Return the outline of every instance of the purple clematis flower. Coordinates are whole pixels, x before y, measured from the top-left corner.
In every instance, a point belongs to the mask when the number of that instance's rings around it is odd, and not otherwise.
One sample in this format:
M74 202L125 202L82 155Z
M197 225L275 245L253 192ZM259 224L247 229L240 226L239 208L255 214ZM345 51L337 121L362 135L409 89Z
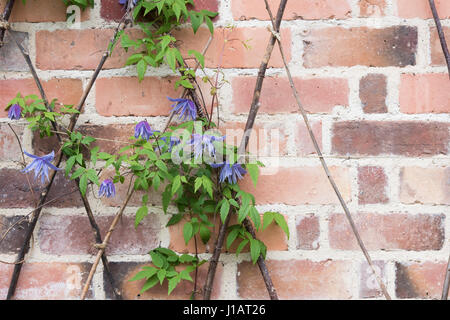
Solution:
M11 106L8 112L8 118L12 120L19 120L21 117L21 107L17 104L15 104Z
M144 138L143 139L148 141L150 137L154 134L154 132L146 120L145 120L138 123L135 128L135 138L137 139L140 137Z
M123 5L127 4L128 2L128 0L119 0L119 3ZM135 0L133 1L134 3L135 6L138 0Z
M239 180L243 178L243 177L247 172L246 170L242 168L241 164L237 163L230 165L228 161L218 164L211 163L210 165L214 168L222 168L220 174L219 178L219 182L222 183L227 179L230 184L235 184Z
M112 197L114 197L116 192L115 189L114 183L109 179L106 179L101 183L98 195L99 197L106 196L107 198Z
M170 139L168 143L168 137L161 137L161 141L162 139L167 146L168 144L168 151L169 153L172 152L173 147L178 145L182 142L181 141L178 137L172 136L170 136Z
M169 97L167 97L169 100L176 103L172 105L173 110L171 112L180 114L179 119L186 120L186 119L195 120L197 116L197 109L195 104L192 100L186 99L173 99Z
M194 149L194 155L195 159L199 158L202 154L203 153L208 153L210 157L215 157L215 147L213 143L215 141L223 141L225 138L225 136L221 137L219 137L208 135L192 134L192 138L190 142Z
M51 163L54 159L54 151L47 155L40 157L28 153L24 151L24 154L28 156L29 157L34 159L31 164L29 164L26 168L22 170L22 172L27 173L33 170L34 170L35 174L35 179L40 176L41 178L41 183L44 184L45 177L49 182L48 172L49 168L57 171L62 169L58 168L52 164Z

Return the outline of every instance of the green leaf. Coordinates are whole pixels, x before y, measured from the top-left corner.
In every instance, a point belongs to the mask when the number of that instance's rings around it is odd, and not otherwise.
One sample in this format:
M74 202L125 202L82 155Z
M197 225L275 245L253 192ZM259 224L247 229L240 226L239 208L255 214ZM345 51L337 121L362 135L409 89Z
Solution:
M193 234L193 227L192 223L188 222L184 224L183 231L183 236L186 244L186 246L191 238L192 238Z
M175 277L168 280L168 295L172 294L171 293L176 287L179 282L179 278L177 277Z
M251 178L255 187L256 187L258 179L259 171L258 165L254 164L247 164L246 167L249 172Z
M86 172L86 174L89 180L98 185L99 185L99 181L98 179L97 172L93 169L88 169Z
M226 245L227 251L231 246L232 244L235 240L239 234L241 230L240 228L234 228L229 234L227 238L227 242Z
M261 218L257 209L253 206L250 207L249 216L254 223L256 230L259 230L260 228L261 222Z
M172 195L174 195L178 190L181 186L181 179L180 175L177 175L174 179L172 185Z
M159 282L159 280L155 274L154 276L148 279L142 288L140 292L140 294L148 290L154 286Z
M236 251L236 256L238 256L243 249L249 242L249 241L250 240L246 239L242 241L239 245Z
M143 279L148 279L150 278L157 273L158 269L153 267L145 267L145 269L136 274L133 278L128 281L135 281Z
M159 280L161 285L162 285L163 282L166 276L166 270L164 269L160 269L157 274L157 276Z
M88 182L88 178L86 174L85 174L81 176L79 183L80 190L83 196L87 195L86 194L87 186Z
M203 182L203 181L202 177L197 177L195 181L194 188L194 192L198 192L196 191L202 186Z
M151 250L150 255L152 259L152 262L155 266L159 268L163 267L164 263L164 259L163 256L158 253L154 251L152 251Z
M137 228L137 227L142 220L148 215L148 207L146 206L142 206L137 210L135 220L135 228Z
M170 185L168 185L162 195L163 205L163 211L166 213L169 205L172 198L172 195L170 189L169 190Z
M194 55L195 57L198 61L202 67L203 69L205 66L205 59L204 55L203 55L199 52L195 50L189 50L188 53L190 55Z
M200 227L199 231L200 237L203 243L206 244L209 240L211 236L211 232L209 228L208 228L204 225L200 225Z
M168 172L168 171L167 167L163 161L159 160L157 161L155 162L157 163L155 163L158 168L162 171L166 173Z
M193 282L193 280L188 271L185 269L180 272L180 275L181 279Z
M176 53L177 49L172 48L168 48L165 55L167 63L172 70L175 71L176 69Z
M136 65L139 81L142 81L144 78L147 68L147 62L143 59L137 63L137 67Z
M289 228L285 219L283 215L279 213L276 213L274 216L274 218L276 222L285 233L285 235L286 233L288 240L290 235L289 232Z
M257 261L260 255L261 249L259 241L255 239L250 239L250 251L253 264L255 264Z
M229 214L230 208L230 204L225 198L220 209L220 216L223 223L225 223L225 220L228 214Z
M265 212L263 218L263 229L264 231L267 227L267 226L271 224L274 218L274 213L272 212Z
M172 216L166 225L166 227L176 224L180 221L182 220L183 214L177 213L179 214L176 214L172 215Z
M75 163L76 156L72 156L67 160L66 164L65 173L66 177L68 176L72 168Z
M205 175L203 176L202 177L204 190L205 189L209 195L212 200L213 198L213 188L212 190L213 185L211 179Z

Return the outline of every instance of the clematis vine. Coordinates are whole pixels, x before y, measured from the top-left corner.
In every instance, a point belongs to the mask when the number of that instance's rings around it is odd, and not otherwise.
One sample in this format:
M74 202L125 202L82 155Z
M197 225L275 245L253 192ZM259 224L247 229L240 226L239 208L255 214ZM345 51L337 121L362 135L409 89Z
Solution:
M215 141L223 141L225 138L225 136L221 137L219 137L208 135L192 134L192 138L190 142L190 143L193 147L194 155L195 159L198 159L203 153L207 153L210 157L214 158L216 153L215 147L213 143Z
M101 184L100 186L98 195L99 197L106 196L107 198L114 197L116 192L114 183L109 179L105 179Z
M135 137L137 140L140 136L143 139L148 141L150 138L150 137L156 132L152 130L150 126L146 120L145 120L138 123L135 128Z
M175 102L177 102L172 105L173 111L172 109L172 113L177 114L179 114L179 119L184 121L187 120L195 120L197 117L197 109L195 104L192 100L186 99L173 99L169 97L167 97L170 101Z
M221 170L219 178L219 182L221 183L226 182L224 181L228 179L229 184L235 184L239 180L243 178L243 177L247 172L239 163L235 163L232 165L227 161L219 164L210 163L211 167L216 168L221 168Z
M8 118L11 120L19 120L21 117L21 107L17 104L15 104L11 106L8 112Z
M170 136L170 140L169 141L168 137L161 137L161 138L168 147L168 152L171 152L173 148L181 143L181 141L178 137L172 136Z
M49 168L56 171L63 170L58 168L51 163L54 159L54 150L51 153L41 157L27 153L25 150L23 153L29 157L34 159L26 168L21 171L27 173L33 170L35 174L34 177L35 179L41 176L41 183L44 184L46 178L49 182L49 175L48 177Z

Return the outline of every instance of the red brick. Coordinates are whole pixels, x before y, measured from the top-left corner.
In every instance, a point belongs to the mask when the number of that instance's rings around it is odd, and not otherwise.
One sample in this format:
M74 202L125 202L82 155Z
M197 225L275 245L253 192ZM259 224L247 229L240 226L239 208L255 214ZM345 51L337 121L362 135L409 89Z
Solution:
M158 284L142 294L139 294L146 280L132 281L128 281L133 277L141 270L143 266L148 266L152 264L146 264L131 262L111 262L110 267L111 271L114 276L121 281L119 288L125 300L189 300L189 299L194 287L193 282L183 280L174 290L169 297L168 294L167 280L161 287L158 282ZM214 301L219 298L222 289L221 286L223 274L223 265L220 261L217 266L217 270L212 291L211 297ZM197 290L201 290L205 282L208 269L208 262L198 268ZM104 277L105 290L107 294L107 299L112 299L109 281ZM194 280L194 271L191 276Z
M338 105L343 106L348 106L348 99L349 91L348 82L344 79L333 78L305 79L295 78L294 82L299 93L303 107L310 113L331 113L334 107ZM261 105L259 112L271 114L284 113L298 113L299 109L290 87L287 77L267 77L264 81L262 89L260 101ZM254 89L256 82L256 77L237 77L232 80L234 113L248 113L251 105Z
M0 123L0 158L4 161L18 161L23 162L18 142L13 132L9 126L5 123ZM9 123L18 136L22 144L23 135L25 124L18 125L15 123Z
M415 113L450 113L450 83L448 80L448 74L444 73L440 74L432 74L405 74L401 75L400 95L400 111L404 113L414 114Z
M206 67L216 68L220 66L223 68L259 68L261 62L265 53L270 36L269 32L266 28L260 27L247 27L230 29L216 28L214 32L214 38L211 43L205 56L205 63ZM172 33L179 41L181 52L185 55L191 48L201 52L210 38L210 31L206 28L200 28L195 36L191 28L184 28ZM290 50L291 44L291 36L290 29L281 29L281 36L284 49L286 53L286 58L288 62L291 60ZM268 67L282 67L284 66L278 49L276 44ZM243 44L242 41L248 41L247 43L252 48L246 49Z
M268 123L257 122L253 127L248 146L248 150L251 154L261 156L278 156L287 154L287 142L288 136L285 129L281 123L272 122ZM244 122L230 122L221 123L220 130L226 137L226 144L238 146L240 145L242 138L244 134L245 124Z
M433 66L436 65L442 66L446 65L445 57L442 48L438 33L436 27L431 27L430 30L431 37L430 41L431 53L431 63ZM443 27L443 29L447 45L450 43L450 27Z
M41 81L49 102L56 97L60 103L69 104L78 104L83 92L81 80L71 79L54 79L47 81ZM24 96L32 94L35 94L39 96L39 92L35 84L34 80L30 78L31 79L18 79L0 80L0 117L7 117L7 112L3 110L9 102L20 92Z
M358 200L360 204L368 204L383 203L387 203L389 199L386 193L387 183L387 177L383 168L374 166L367 166L363 167L358 167L358 177L359 191Z
M287 4L283 18L285 20L293 20L297 19L308 20L333 19L348 19L351 15L351 8L348 0L304 0L302 1L292 1ZM265 4L258 0L246 0L248 1L232 0L232 9L234 20L248 20L252 19L265 20L271 20L264 5ZM273 16L275 17L281 0L268 0Z
M239 185L246 191L251 193L255 196L257 204L263 204L282 203L290 205L311 204L334 204L339 202L322 168L323 167L298 167L288 168L280 167L276 173L272 175L260 175L256 190L248 174ZM348 169L340 167L332 167L330 170L340 190L345 201L349 201L351 193L350 180Z
M327 66L337 67L341 66L348 67L360 65L372 67L386 67L390 66L401 67L416 64L416 52L418 37L416 28L408 26L395 26L386 28L372 29L365 27L346 28L340 27L332 27L312 30L304 38L304 65L308 68L317 68Z
M19 49L15 42L10 36L9 32L6 32L4 39L4 44L0 50L0 71L29 71L28 66ZM29 36L27 32L9 31L13 32L14 36L21 45L28 51L29 45ZM5 106L0 106L2 108Z
M360 271L361 276L360 287L360 298L374 298L381 297L382 293L376 277L371 267L365 262L361 264ZM373 267L375 270L375 272L386 285L386 266L384 261L373 261Z
M2 241L0 241L0 253L7 254L18 253L25 239L25 235L28 229L28 218L24 216L16 216L10 217L0 216L0 233Z
M442 248L444 241L444 215L436 215L420 214L416 215L400 214L384 214L360 213L354 216L356 225L361 235L362 239L368 250L394 250L398 249L411 251L438 250ZM331 248L341 250L359 250L358 244L347 219L344 214L336 214L331 216L329 226L329 239Z
M46 263L41 262L39 263L25 263L20 276L14 298L20 300L60 300L79 299L84 284L87 278L91 265L86 263L58 263L60 262ZM0 293L4 292L5 297L7 290L3 289L5 280L9 283L12 272L12 268L6 268L6 270L1 272L3 280L0 280ZM92 286L88 293L87 298L93 298Z
M403 18L415 18L428 19L433 17L427 0L397 0L398 15ZM446 0L435 0L436 7L438 12L441 19L446 19L450 18L450 3Z
M402 122L366 121L336 122L333 127L332 149L334 153L349 155L376 155L389 154L413 157L423 156L422 157L448 153L449 135L449 125L445 123L433 122L414 122L406 121Z
M370 74L360 79L360 97L363 109L365 113L384 113L388 112L386 103L387 89L387 80L385 75L379 74Z
M18 170L5 168L0 170L0 208L24 208L33 207L34 203L34 200L37 200L41 187L40 185L34 182L32 173L29 174L29 179L33 189L36 198L33 199L28 182L27 181L26 175Z
M419 203L426 204L437 204L450 205L450 168L434 168L406 167L401 169L400 176L400 200L402 203L411 204Z
M295 141L296 147L297 148L296 155L299 156L313 154L317 153L316 152L307 128L303 121L301 122L297 122ZM313 121L309 123L316 138L319 148L322 149L322 123Z
M417 298L440 299L445 276L445 272L447 263L441 262L436 263L430 262L419 263L417 262L409 262L407 263L396 263L396 294L398 298L412 298L419 299Z
M361 17L380 17L385 15L386 4L386 0L359 0L360 14Z
M269 260L265 262L270 272L271 277L280 299L285 300L290 299L294 300L303 299L348 299L352 297L351 283L352 271L350 262L328 260L326 261L315 262L307 260L295 260L281 261ZM250 262L243 262L238 264L238 273L237 280L239 297L243 299L269 299L268 294L257 265L254 265Z
M55 179L51 188L48 195L48 201L58 199L47 206L50 207L57 207L61 208L68 207L83 207L83 203L80 195L78 189L76 182L72 180L64 175L64 171L59 171L56 175ZM75 191L69 194L67 194L72 191ZM59 167L64 168L63 165Z
M14 266L9 264L0 264L0 299L5 300L6 300L8 290Z
M285 251L288 249L286 236L282 229L274 223L269 226L263 231L261 230L256 232L256 237L265 243L269 251ZM195 240L191 239L186 246L183 236L183 228L186 221L182 221L179 223L169 227L169 230L171 239L169 248L180 253L195 253ZM215 224L214 233L212 233L211 238L205 246L198 236L197 238L197 251L200 253L209 252L213 251L218 231L220 227L219 222L219 217L217 216L215 220L212 216L209 220ZM235 253L240 242L238 238L228 250L226 250L226 245L224 244L222 252L230 252ZM236 216L234 214L230 222L229 226L237 224ZM248 245L247 247L241 251L243 252L248 252L249 250ZM228 232L227 235L225 239L228 237ZM262 215L261 217L261 223L262 221ZM287 217L285 217L285 218L287 222Z
M320 230L320 226L318 217L314 215L308 215L306 216L297 216L296 219L297 243L297 249L308 250L316 250L320 248L319 242Z
M95 242L95 238L88 219L86 215L78 216L62 216L44 215L40 221L40 227L38 235L41 251L47 254L61 255L96 254L97 250L92 247ZM116 254L145 254L159 245L159 222L158 217L154 214L149 214L141 223L136 230L134 226L134 217L124 216L117 226L112 235L106 251L107 255ZM95 218L103 237L104 237L110 226L114 217L112 216L101 216Z
M66 21L66 13L67 7L63 1L45 0L46 1L38 0L27 0L25 5L22 1L17 1L14 6L10 18L12 22L57 22ZM81 20L84 21L89 19L90 11L89 7L85 10L81 12Z
M169 78L147 77L141 82L135 77L114 77L112 78L104 78L97 80L96 87L96 104L97 112L103 116L168 116L171 110L172 103L166 97L179 98L182 89L174 90L174 78Z
M49 31L43 30L36 32L36 64L39 69L44 70L56 70L60 69L67 70L91 70L97 67L103 54L107 48L114 33L114 29L86 29L84 30L63 30ZM107 60L103 69L123 68L127 59L133 53L133 49L127 52L118 45L115 46L113 53ZM127 32L132 38L142 34L140 30L133 29ZM47 49L52 47L52 50Z

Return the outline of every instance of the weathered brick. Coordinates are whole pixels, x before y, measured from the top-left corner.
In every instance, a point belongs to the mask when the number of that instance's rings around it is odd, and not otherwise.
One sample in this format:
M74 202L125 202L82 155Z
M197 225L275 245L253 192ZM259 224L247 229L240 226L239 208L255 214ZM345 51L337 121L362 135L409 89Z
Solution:
M386 192L387 182L387 177L383 168L374 166L366 166L358 168L358 177L359 191L358 200L360 204L368 204L383 203L387 203L389 199Z
M386 4L387 6L386 0L359 0L360 14L361 17L380 17L385 15Z
M48 195L48 201L53 200L48 206L49 207L57 207L61 208L68 207L82 207L83 203L80 195L78 189L76 182L68 177L65 177L64 171L59 171L56 175L55 179L51 188ZM72 192L69 194L67 193Z
M304 0L302 1L296 1L288 2L284 14L283 19L288 20L302 19L303 20L336 19L348 19L351 15L351 8L348 0ZM252 19L265 20L270 20L270 18L263 3L258 0L248 0L246 1L232 0L232 9L234 20L248 20ZM272 12L275 16L280 3L280 0L268 0Z
M445 56L444 56L441 44L438 33L436 27L431 27L430 29L431 39L430 37L431 57L431 63L433 66L436 65L442 66L446 65ZM450 27L445 27L444 25L443 29L445 37L447 44L449 44L450 42Z
M448 153L448 147L450 139L449 126L447 123L432 122L419 122L405 121L401 122L369 121L348 121L335 123L333 127L332 149L333 153L349 155L376 155L389 154L413 157L423 156L422 157Z
M360 213L354 217L356 225L368 250L394 250L398 249L412 251L435 250L441 249L444 242L444 215L438 215L420 214L416 215L402 214L382 214ZM331 248L341 250L359 250L359 247L346 217L342 214L335 214L331 216L329 226L329 239Z
M8 290L14 266L15 265L5 264L0 264L0 299L5 300L6 300Z
M57 98L59 102L70 105L77 104L81 97L83 92L81 80L63 78L65 79L52 79L48 81L41 81L47 97L50 102L53 98ZM0 117L6 117L7 113L4 109L9 102L20 92L24 96L32 94L39 95L39 91L33 79L16 79L0 80Z
M365 113L384 113L388 112L386 103L387 89L387 80L385 75L379 74L370 74L360 79L360 97L363 109Z
M111 272L116 278L120 280L119 288L125 300L187 300L189 299L194 287L194 283L189 281L184 280L180 283L177 286L169 296L168 291L167 281L165 280L162 286L158 283L152 288L142 294L139 294L146 280L132 281L128 281L133 277L141 270L143 266L151 266L150 262L146 264L133 262L112 262L110 265ZM212 291L211 297L213 300L218 299L221 293L221 285L223 273L223 265L220 261L217 266L217 270ZM208 269L208 262L198 268L197 290L201 290L205 282ZM112 299L110 283L104 275L104 283L107 299ZM192 277L194 280L194 273L192 273Z
M428 0L397 0L398 15L403 18L415 18L428 19L433 17L429 4ZM450 18L450 3L446 0L435 0L436 7L438 12L441 19L446 19Z
M281 123L271 122L263 123L258 121L253 127L248 146L248 150L251 154L261 156L278 156L287 154L287 142L288 136L284 127ZM220 130L226 137L225 143L232 145L239 146L244 135L245 123L243 122L233 122L230 121L220 124Z
M295 135L296 155L298 156L307 155L316 153L316 150L310 136L307 128L304 122L296 122L296 137ZM319 148L322 149L322 124L320 121L316 122L314 121L310 121L311 128L316 138Z
M28 66L19 49L14 40L10 37L9 32L6 32L4 40L4 45L0 49L0 71L28 71ZM14 35L18 42L27 50L29 45L29 38L28 33L24 32L11 31Z
M296 219L297 243L297 249L308 250L317 250L320 246L319 242L320 230L319 220L317 216L312 214L305 216L297 216Z
M331 260L315 262L307 260L293 260L283 261L267 260L266 263L269 270L274 285L277 290L279 298L285 300L290 299L294 300L303 299L348 299L352 297L351 289L351 285L352 270L349 262ZM250 262L243 262L238 264L237 284L239 297L243 299L269 299L268 294L257 265L254 265Z
M11 21L16 22L57 22L66 21L66 13L67 7L63 1L54 1L48 0L44 1L40 0L27 0L25 5L22 1L17 1L14 6L11 15ZM88 8L81 12L81 21L88 20L90 15L90 9Z
M114 33L114 29L91 29L77 30L61 30L51 31L43 30L36 32L36 66L42 70L56 70L60 69L67 70L91 70L97 67L103 54L107 48ZM107 60L102 69L124 68L127 58L134 53L132 49L127 52L119 45L116 45L112 55ZM132 29L126 33L132 38L141 34L141 30ZM52 47L52 51L47 49Z
M87 216L85 214L78 216L66 216L44 215L40 221L40 228L38 234L41 251L47 254L62 255L95 254L96 250L92 247L95 242L95 238ZM145 254L159 245L159 218L154 214L149 214L141 223L136 230L134 226L134 217L126 216L122 217L112 235L106 250L106 254ZM114 218L113 216L100 216L95 218L104 238Z
M348 101L349 90L348 83L346 79L332 78L306 79L294 78L294 83L299 93L303 107L310 113L331 113L335 106L348 106L349 100ZM299 111L296 101L293 95L287 77L268 77L264 79L260 100L261 105L259 112L271 114L284 113L298 113ZM251 105L253 95L252 95L256 82L256 77L237 77L232 80L234 113L248 113Z
M289 168L282 167L273 169L278 169L277 172L271 175L261 175L258 180L258 184L256 188L254 187L250 177L246 176L240 184L243 189L253 194L258 204L284 203L289 205L310 204L333 204L338 203L338 199L334 193L325 173L321 167L297 167ZM345 201L349 201L351 192L350 179L348 169L340 167L332 167L330 170L340 190Z
M0 233L2 241L0 243L0 253L5 254L18 253L23 243L25 238L25 234L27 231L29 226L27 217L22 216L18 216L8 217L0 216Z
M450 113L450 83L448 80L448 74L444 73L438 74L435 73L431 74L401 74L400 97L400 111L404 113Z
M181 93L181 88L174 90L174 78L170 78L147 77L141 82L135 77L114 77L112 78L104 78L97 80L96 87L96 108L98 113L103 116L168 116L171 110L172 103L166 97L179 97Z
M34 182L32 173L28 174L36 199L33 199L28 182L27 181L26 175L18 170L5 168L0 170L0 208L23 208L32 207L40 192L41 186Z
M28 263L24 264L18 283L14 299L23 300L63 300L80 299L82 288L87 278L91 265L87 263L64 263L56 262L48 263L41 262L37 263ZM92 285L87 296L88 300L93 298Z
M269 31L263 27L246 27L244 28L234 28L232 29L216 28L214 32L214 38L211 43L205 56L205 63L206 67L216 68L221 66L223 68L259 68L261 62L263 58L270 35ZM192 28L185 28L172 32L179 42L181 51L185 56L189 50L194 48L198 51L202 51L208 41L210 34L209 29L201 27L194 36ZM288 63L291 59L291 36L290 29L282 28L280 32L283 46ZM269 63L269 67L283 67L284 65L276 44ZM246 42L251 48L247 49L242 42Z
M341 66L348 67L360 65L372 67L386 67L390 66L401 67L416 64L416 53L418 36L416 27L404 26L394 26L385 28L373 29L365 27L356 27L352 28L334 27L311 30L304 38L304 65L308 68L317 68L327 66L337 67Z
M401 169L400 174L400 202L408 204L420 203L425 204L437 204L450 205L450 168L436 168L430 167L426 168L414 167L406 167Z
M285 251L288 249L286 236L282 229L277 226L274 222L264 230L260 230L256 232L256 237L265 243L269 251ZM186 221L182 221L179 223L169 227L169 230L171 239L169 248L180 253L196 253L194 238L190 240L187 245L184 240L183 233L183 228ZM209 242L205 245L198 236L197 238L197 250L199 253L212 252L214 248L214 244L216 240L218 231L220 227L219 222L219 216L215 217L211 217L210 221L215 224L214 233L212 233ZM230 252L235 253L241 241L238 238L227 251L226 249L226 245L223 246L222 252ZM230 226L237 224L237 220L234 214L230 220ZM249 247L247 245L241 252L249 252ZM262 224L262 215L261 217L261 226ZM228 232L226 238L228 237Z
M445 277L446 263L442 262L435 263L433 262L425 262L421 263L415 262L408 262L404 263L396 263L396 296L399 298L412 298L419 299L417 298L440 299L443 285Z
M22 161L22 158L18 142L13 132L9 126L4 123L0 123L0 158L3 161ZM19 137L20 141L22 141L24 129L24 125L17 125L13 123L10 123L13 129Z
M375 275L374 274L372 269L367 262L361 263L360 272L361 276L360 287L360 298L374 298L381 297L382 293ZM386 285L386 266L384 261L373 261L373 267L375 270L375 272Z

